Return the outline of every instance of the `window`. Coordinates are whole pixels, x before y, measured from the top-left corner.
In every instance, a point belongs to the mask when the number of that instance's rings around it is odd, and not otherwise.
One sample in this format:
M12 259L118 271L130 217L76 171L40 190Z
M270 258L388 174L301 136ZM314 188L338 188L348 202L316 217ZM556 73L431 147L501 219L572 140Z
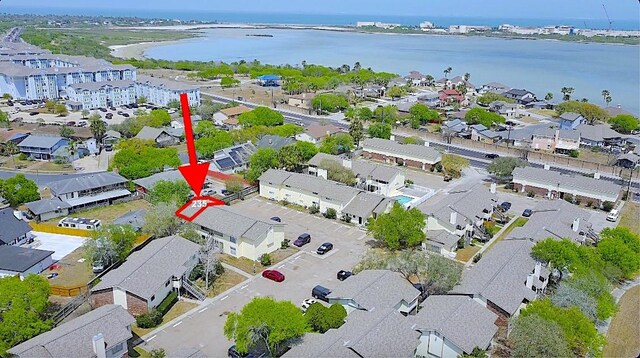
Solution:
M170 280L169 280L165 283L165 287L169 286L170 282L172 281Z
M150 301L154 301L155 297L155 295L153 295L150 299Z
M119 352L123 350L124 346L124 343L122 342L112 347L110 350L111 355L114 355Z
M236 248L234 247L230 247L230 251L231 255L236 255Z

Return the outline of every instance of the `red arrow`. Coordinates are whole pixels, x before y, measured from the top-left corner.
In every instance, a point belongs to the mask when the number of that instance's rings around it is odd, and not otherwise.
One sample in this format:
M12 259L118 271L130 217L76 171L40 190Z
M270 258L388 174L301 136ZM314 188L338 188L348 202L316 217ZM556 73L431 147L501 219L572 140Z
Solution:
M185 129L185 138L187 143L187 147L189 159L189 164L183 165L178 168L187 182L194 192L196 197L199 197L207 174L210 163L208 162L198 164L197 161L195 146L189 106L188 97L186 93L182 93L180 97Z

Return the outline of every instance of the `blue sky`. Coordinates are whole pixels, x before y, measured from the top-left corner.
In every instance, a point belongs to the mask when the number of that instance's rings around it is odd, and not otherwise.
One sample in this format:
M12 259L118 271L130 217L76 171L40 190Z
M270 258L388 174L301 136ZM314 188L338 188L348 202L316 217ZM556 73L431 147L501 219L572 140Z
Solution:
M600 19L605 17L601 3L606 4L611 19L636 19L640 22L640 6L638 0L426 0L235 0L231 1L209 0L88 0L3 0L0 4L0 13L3 6L16 7L59 8L134 9L154 8L158 10L197 10L217 12L281 12L292 13L405 15L456 17L527 18L541 19L546 18L571 18Z

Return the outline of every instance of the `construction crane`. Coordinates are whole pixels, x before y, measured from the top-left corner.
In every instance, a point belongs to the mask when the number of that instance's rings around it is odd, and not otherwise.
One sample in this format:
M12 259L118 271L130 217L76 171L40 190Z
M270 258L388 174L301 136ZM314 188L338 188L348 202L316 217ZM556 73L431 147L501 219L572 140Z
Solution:
M606 15L609 26L608 29L610 32L612 29L613 20L612 22L608 14L605 4L602 4L605 14Z

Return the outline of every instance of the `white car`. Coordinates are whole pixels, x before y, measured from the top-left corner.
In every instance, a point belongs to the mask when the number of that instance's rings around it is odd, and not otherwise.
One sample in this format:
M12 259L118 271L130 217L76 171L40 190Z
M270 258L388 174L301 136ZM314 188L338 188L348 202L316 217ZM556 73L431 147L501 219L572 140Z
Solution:
M308 298L303 301L301 305L301 308L303 312L307 312L305 311L313 304L317 302L318 301L312 298Z

